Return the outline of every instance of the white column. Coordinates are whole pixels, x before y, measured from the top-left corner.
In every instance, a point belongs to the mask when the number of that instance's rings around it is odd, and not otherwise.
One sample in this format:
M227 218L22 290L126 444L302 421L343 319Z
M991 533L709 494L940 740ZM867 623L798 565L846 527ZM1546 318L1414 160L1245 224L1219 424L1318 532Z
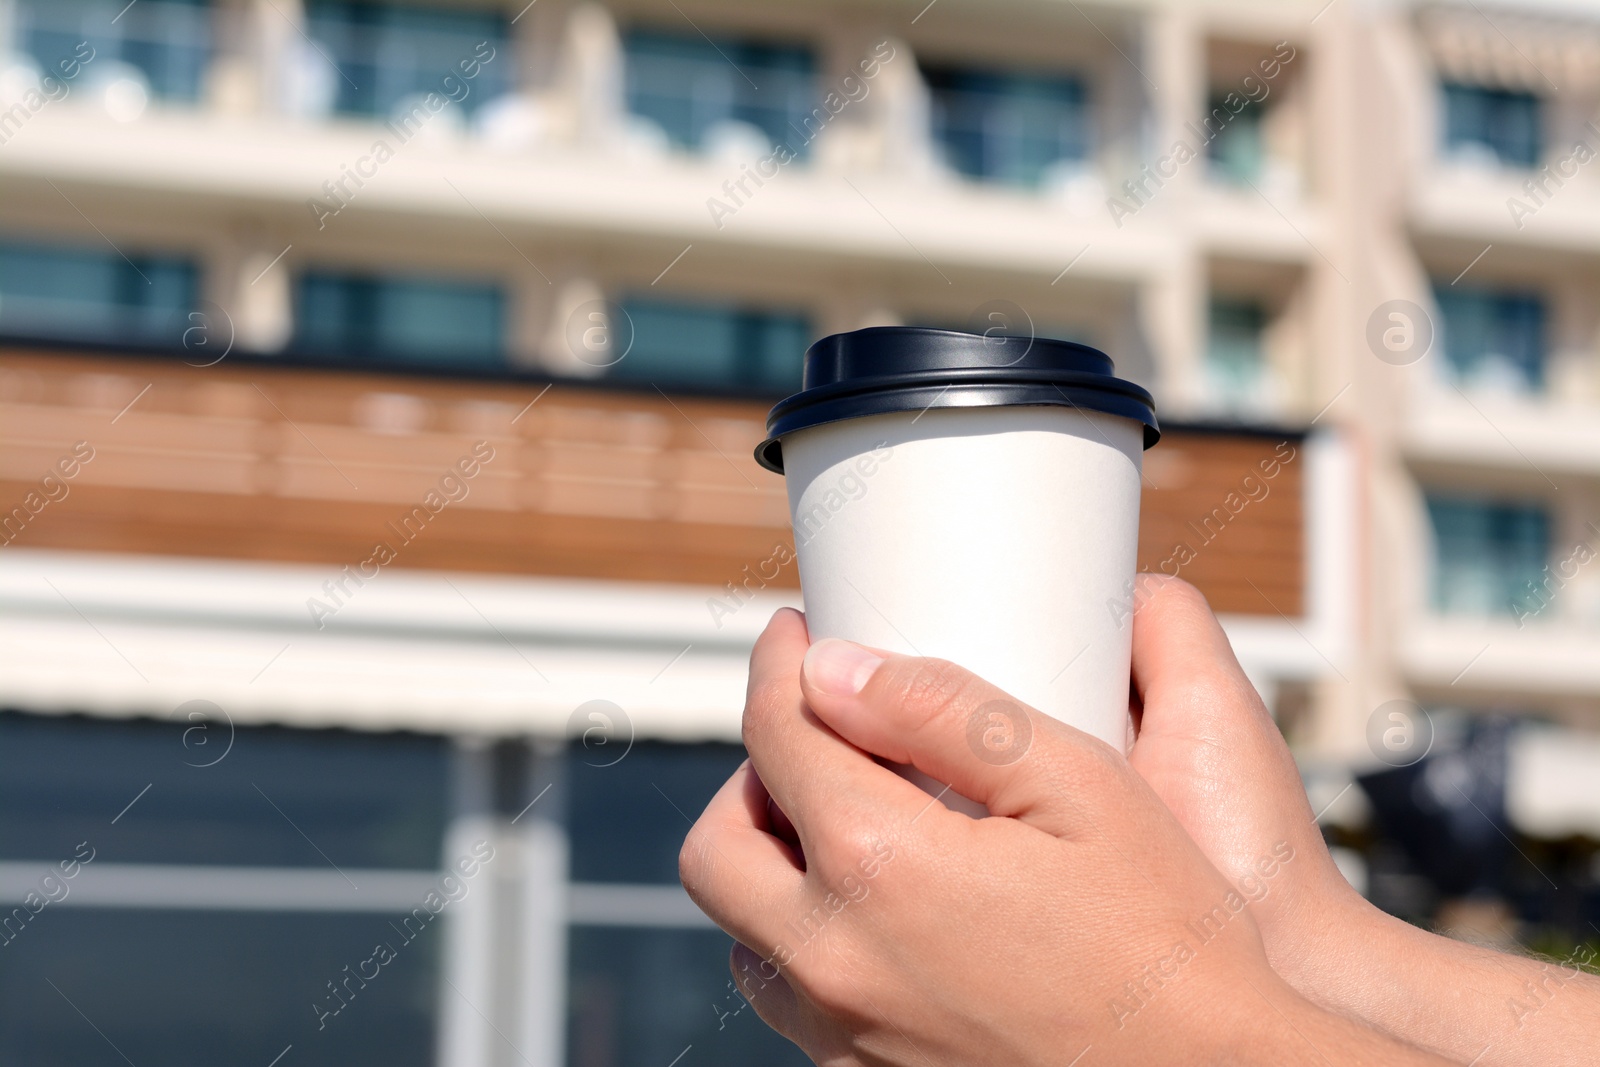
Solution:
M913 51L905 40L886 35L872 41L867 55L861 56L875 72L869 81L871 94L863 101L879 143L878 166L883 169L895 171L909 177L935 177L945 173L932 137L930 92L920 73Z
M210 11L214 50L202 81L202 101L204 106L221 114L239 116L256 113L263 107L265 94L264 77L257 12L251 0L220 0Z
M511 362L522 369L541 369L544 364L543 352L557 309L558 290L552 279L557 277L553 263L542 262L543 276L524 263L514 267L511 275L508 349Z
M626 120L623 49L616 23L609 10L597 4L586 3L573 9L566 21L555 83L555 95L568 120L567 137L572 143L594 147L612 147L622 143Z
M1168 263L1147 286L1142 305L1147 335L1152 339L1159 378L1159 392L1171 414L1193 413L1204 400L1203 363L1207 324L1208 278L1201 252L1191 240L1182 240ZM1144 24L1144 69L1156 72L1160 88L1149 91L1151 138L1143 146L1136 168L1164 154L1178 141L1194 142L1183 123L1202 114L1205 92L1203 37L1190 12L1173 7L1148 16ZM1180 168L1154 195L1169 212L1188 198L1189 187L1203 180L1205 161L1199 158ZM1121 182L1136 176L1132 173L1113 180L1112 195L1122 195Z
M514 1012L516 1043L528 1067L560 1067L564 1060L567 970L567 919L566 896L569 879L569 848L564 821L564 796L560 742L534 741L529 800L538 800L520 816L515 829L522 859L519 904L521 922L517 990L519 994Z
M290 242L266 234L249 232L235 236L230 242L215 246L207 256L203 286L206 299L221 309L228 325L226 334L217 334L217 324L206 324L215 336L231 336L235 348L245 351L274 352L283 349L293 334L292 279L289 257L283 253Z
M252 53L260 95L260 109L263 113L316 120L330 113L338 94L341 75L324 49L314 45L310 37L303 0L244 0L248 5L247 21L251 27Z
M494 1036L487 1019L493 1006L495 986L497 888L505 879L507 865L514 862L491 807L492 769L488 745L477 738L457 740L454 767L455 806L446 835L444 861L447 868L460 857L474 855L474 845L487 840L495 849L495 855L469 883L469 893L445 910L445 943L442 956L436 1060L440 1067L490 1067Z
M540 362L547 373L557 376L591 378L602 376L607 367L624 357L624 346L631 341L631 324L612 321L613 304L606 302L605 290L581 268L559 277L549 297L548 311L539 348Z

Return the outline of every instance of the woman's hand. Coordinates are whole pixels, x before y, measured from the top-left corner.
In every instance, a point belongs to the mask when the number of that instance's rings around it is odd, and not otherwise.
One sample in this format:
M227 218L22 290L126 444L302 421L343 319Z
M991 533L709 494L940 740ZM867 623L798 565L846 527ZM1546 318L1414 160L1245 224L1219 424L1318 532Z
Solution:
M754 650L743 733L751 758L715 797L684 844L681 879L695 901L738 941L731 963L740 988L764 1019L822 1064L915 1064L1310 1063L1438 1063L1312 1007L1272 972L1244 894L1218 873L1146 783L1116 751L1022 705L947 662L879 655L841 641L821 641L809 651L802 616L786 609L776 615ZM989 807L994 817L974 820L948 810L870 757L913 765Z
M1134 619L1133 676L1142 720L1130 761L1225 877L1246 890L1272 965L1293 987L1313 1002L1450 1057L1482 1067L1500 1064L1592 1064L1600 1055L1600 981L1569 965L1517 958L1437 937L1382 913L1353 890L1334 866L1317 828L1296 765L1273 720L1239 667L1225 636L1202 596L1187 582L1143 575ZM1260 858L1272 855L1280 842L1288 842L1295 857L1264 878Z

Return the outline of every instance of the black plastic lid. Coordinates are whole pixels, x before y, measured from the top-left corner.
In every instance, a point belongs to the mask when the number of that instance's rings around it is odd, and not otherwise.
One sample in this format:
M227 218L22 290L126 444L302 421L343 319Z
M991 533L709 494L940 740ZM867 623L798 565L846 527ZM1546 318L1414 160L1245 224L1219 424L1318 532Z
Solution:
M1040 405L1075 407L1124 417L1143 424L1145 449L1156 443L1160 436L1151 393L1134 383L1114 377L1112 359L1095 348L1068 341L1001 334L984 335L919 327L873 327L825 337L811 345L805 355L802 390L773 406L767 421L768 438L755 450L755 458L765 468L782 474L781 437L800 429L856 417L935 408Z

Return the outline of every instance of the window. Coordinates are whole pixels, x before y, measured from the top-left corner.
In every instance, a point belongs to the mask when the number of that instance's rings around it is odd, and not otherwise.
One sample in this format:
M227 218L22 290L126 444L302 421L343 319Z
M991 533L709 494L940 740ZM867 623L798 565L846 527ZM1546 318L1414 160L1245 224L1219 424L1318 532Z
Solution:
M1443 88L1444 144L1448 154L1486 157L1508 167L1536 167L1542 155L1541 99L1530 93L1459 84L1445 84Z
M1431 600L1435 609L1446 614L1497 615L1514 614L1533 588L1541 588L1550 549L1550 521L1546 509L1537 505L1435 496L1428 497L1427 506L1434 533L1435 565Z
M973 178L1030 187L1045 182L1060 165L1079 163L1089 155L1090 121L1084 85L1077 78L938 68L923 71L933 97L933 133L952 168Z
M184 330L191 325L186 316L196 307L197 271L192 263L173 257L137 255L125 257L114 250L83 250L14 243L0 243L0 331L15 335L68 340L180 345Z
M704 151L712 138L744 131L759 134L769 148L785 143L801 157L828 117L818 109L813 56L808 47L722 39L715 41L696 35L680 35L640 30L625 35L627 105L631 113L658 125L673 146L688 151Z
M732 940L719 930L578 926L570 932L568 1063L573 1067L653 1067L670 1064L692 1044L694 1051L682 1063L769 1065L773 1067L809 1067L811 1061L795 1046L767 1027L733 986L728 961Z
M1263 112L1260 104L1247 100L1241 110L1235 113L1225 104L1223 95L1211 98L1205 129L1212 137L1207 143L1209 173L1218 180L1239 185L1260 180L1265 161L1262 131Z
M1222 407L1233 409L1259 407L1265 402L1268 377L1262 339L1267 317L1261 304L1247 300L1216 298L1210 303L1205 368L1206 384L1211 398Z
M493 370L504 366L504 293L496 286L431 280L310 272L297 283L295 347L304 352L342 362L383 361L461 370Z
M586 917L569 928L567 1062L575 1067L660 1067L673 1061L692 1043L698 1063L766 1063L781 1067L803 1067L809 1062L799 1050L765 1026L732 986L727 962L732 940L697 913L677 883L677 853L691 822L746 756L741 746L721 744L680 745L644 742L634 744L623 759L575 747L566 762L568 836L571 844L571 877L580 900L589 885L608 886L609 910L602 914L585 904Z
M503 92L516 65L508 54L507 22L501 13L326 0L315 0L307 5L307 31L334 65L335 108L343 113L385 117L416 104L416 99L435 92L468 113ZM462 62L475 65L476 77L463 78ZM493 51L479 50L485 42Z
M5 885L0 977L0 1062L16 1067L117 1060L106 1039L134 1063L267 1063L292 1043L295 1063L334 1065L368 1060L418 1067L432 1064L443 932L410 913L440 881L451 750L440 738L248 727L174 714L169 721L109 721L3 713L0 728L7 773L0 777L0 885ZM342 983L348 1004L322 1020L307 1007L329 999L329 982ZM363 967L379 941L391 943L397 956L375 972ZM34 887L50 902L31 908L19 894ZM344 986L348 969L367 969L367 981ZM71 877L60 864L77 860Z
M1544 378L1546 309L1543 300L1537 294L1438 286L1435 291L1443 349L1451 376L1460 382L1477 387L1514 392L1535 392L1543 388Z
M804 316L767 310L638 299L624 299L622 306L633 327L632 347L610 372L613 377L684 387L744 390L779 395L799 390L803 357L811 331Z
M20 37L26 50L45 72L59 71L58 62L69 58L86 59L77 49L86 41L94 51L78 78L93 84L115 78L118 64L126 64L137 79L143 79L142 91L159 98L187 102L197 101L210 55L212 11L206 0L146 0L131 6L117 0L25 0L19 5Z
M343 867L432 869L439 864L446 771L443 743L427 737L387 737L229 726L188 719L186 712L166 723L106 721L0 714L0 750L7 754L6 773L0 777L0 859L47 860L82 839L92 838L99 862L325 867L326 860L307 843L307 836ZM148 783L151 789L107 835L108 820ZM293 826L265 798L293 815Z
M135 1064L267 1063L291 1044L295 1063L327 1067L366 1062L407 1067L430 1067L434 1062L433 1003L439 941L420 938L321 1031L308 1006L329 995L325 982L338 980L369 957L398 916L326 913L51 906L34 919L36 926L6 946L7 966L0 973L0 1058L10 1067L52 1067L60 1063L121 1063L85 1016Z

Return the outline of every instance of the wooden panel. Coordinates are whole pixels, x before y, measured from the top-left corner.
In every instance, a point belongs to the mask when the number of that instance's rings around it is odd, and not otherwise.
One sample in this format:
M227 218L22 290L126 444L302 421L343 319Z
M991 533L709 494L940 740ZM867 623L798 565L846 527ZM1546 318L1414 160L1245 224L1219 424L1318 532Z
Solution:
M1204 591L1218 612L1298 616L1304 611L1303 442L1294 436L1278 437L1172 431L1148 455L1142 506L1139 569L1181 576Z
M240 364L197 369L175 361L0 349L0 505L8 509L41 490L40 479L81 440L95 453L38 514L11 511L7 537L31 546L357 565L382 542L395 551L394 566L714 584L732 582L790 541L782 479L756 466L750 454L762 435L765 404L605 391L574 384L481 383ZM1300 441L1171 429L1148 458L1139 555L1141 569L1176 573L1198 585L1221 611L1296 616L1304 609ZM489 442L495 454L469 480L452 472L478 441ZM770 584L794 588L798 581L791 565Z

